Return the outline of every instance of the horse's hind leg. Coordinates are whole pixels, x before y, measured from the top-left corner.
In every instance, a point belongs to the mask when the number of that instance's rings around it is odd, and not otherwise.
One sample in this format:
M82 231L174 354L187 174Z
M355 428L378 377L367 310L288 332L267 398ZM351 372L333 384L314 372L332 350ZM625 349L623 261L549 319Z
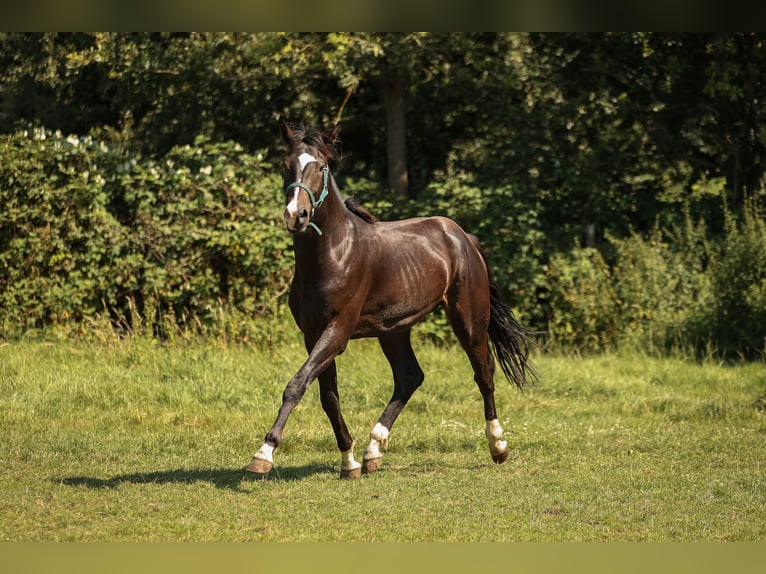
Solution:
M494 462L498 464L506 461L510 453L507 443L503 438L503 430L500 425L497 416L494 395L495 388L494 381L495 364L489 346L489 337L487 329L489 324L489 301L484 305L482 299L469 299L474 304L460 305L447 305L447 313L454 331L469 359L474 373L474 380L478 386L483 399L485 423L485 435L488 441L490 453Z
M370 440L363 457L362 472L369 473L376 471L382 462L382 452L387 446L389 433L395 421L414 392L422 383L424 379L424 374L418 363L410 342L410 330L402 333L387 335L379 338L380 344L385 355L391 366L394 380L394 390L391 399L370 434Z
M494 462L500 464L506 461L510 453L507 442L503 438L503 430L497 418L494 396L495 388L493 378L495 368L493 358L490 353L487 338L481 343L468 343L463 345L469 357L475 374L474 378L482 395L484 406L485 428L485 435L488 441L490 453Z
M336 437L337 445L342 454L341 469L341 478L358 478L361 474L361 464L354 459L353 454L354 441L349 432L341 412L337 384L337 373L334 361L318 378L320 387L320 399L322 407L329 419Z

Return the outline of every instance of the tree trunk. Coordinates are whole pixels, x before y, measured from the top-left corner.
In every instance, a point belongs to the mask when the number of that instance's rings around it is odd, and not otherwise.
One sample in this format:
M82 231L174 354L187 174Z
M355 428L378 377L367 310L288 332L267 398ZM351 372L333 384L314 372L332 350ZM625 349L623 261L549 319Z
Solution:
M393 72L384 82L387 128L388 185L391 191L397 196L406 197L408 193L406 125L405 104L403 88L401 80L397 73Z

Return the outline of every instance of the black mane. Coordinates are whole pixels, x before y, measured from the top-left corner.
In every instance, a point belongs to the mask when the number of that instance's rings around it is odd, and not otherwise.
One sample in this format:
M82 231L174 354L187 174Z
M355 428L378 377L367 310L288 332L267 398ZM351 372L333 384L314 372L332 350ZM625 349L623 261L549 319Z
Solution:
M294 130L295 142L299 142L311 147L315 148L324 155L331 170L336 168L341 158L341 153L337 144L338 140L333 138L329 132L324 132L316 128L309 126L298 125L293 127Z
M366 222L371 224L375 223L379 220L365 208L360 204L353 198L347 198L345 201L345 205L347 209L360 218Z

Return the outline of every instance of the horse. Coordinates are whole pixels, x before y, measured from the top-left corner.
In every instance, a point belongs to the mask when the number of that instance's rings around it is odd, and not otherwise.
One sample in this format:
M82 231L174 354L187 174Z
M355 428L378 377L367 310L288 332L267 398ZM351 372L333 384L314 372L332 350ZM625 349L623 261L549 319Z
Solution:
M295 270L289 293L289 308L303 335L308 357L285 387L277 417L264 442L245 469L254 474L267 475L274 466L273 454L282 442L283 430L290 414L315 378L319 381L321 406L329 419L341 457L341 478L356 478L379 469L393 425L416 389L425 381L411 343L412 327L442 304L452 328L470 362L483 401L486 437L493 462L500 464L508 459L510 451L496 412L493 351L507 379L521 389L536 375L529 357L530 331L518 322L509 307L503 302L477 238L467 233L453 220L438 216L382 222L352 198L344 198L332 174L340 159L338 144L339 123L327 131L290 123L280 116L280 133L288 149L282 167L285 197L284 219L294 244ZM349 341L358 338L377 338L392 371L394 387L391 398L373 428L361 463L353 457L354 442L341 412L335 358L345 350Z

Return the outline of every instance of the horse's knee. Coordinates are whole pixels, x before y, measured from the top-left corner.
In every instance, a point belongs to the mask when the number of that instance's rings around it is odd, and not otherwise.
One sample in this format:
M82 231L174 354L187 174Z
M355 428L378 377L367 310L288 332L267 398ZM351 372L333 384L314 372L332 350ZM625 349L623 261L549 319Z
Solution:
M419 374L411 376L408 380L406 384L409 392L409 397L423 384L425 377L421 371Z
M293 405L297 405L300 401L305 393L305 391L301 388L296 385L288 385L283 392L282 396L282 400L283 404Z
M325 413L329 414L339 411L340 407L340 403L338 395L334 392L321 390L320 395L320 403Z

